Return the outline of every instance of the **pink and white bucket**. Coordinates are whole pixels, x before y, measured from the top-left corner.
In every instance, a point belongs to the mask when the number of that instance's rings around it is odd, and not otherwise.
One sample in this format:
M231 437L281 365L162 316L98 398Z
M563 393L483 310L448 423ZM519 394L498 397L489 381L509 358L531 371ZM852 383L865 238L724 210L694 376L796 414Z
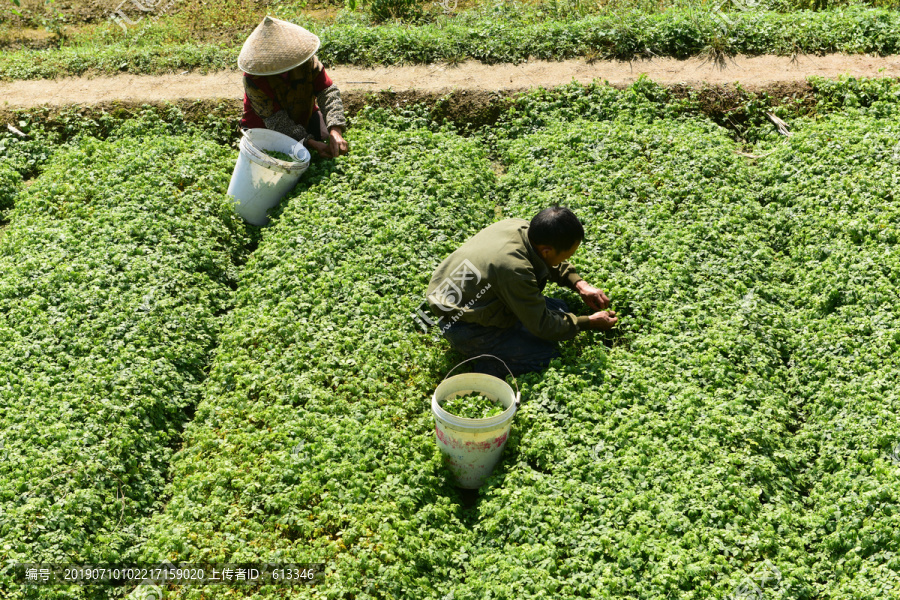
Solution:
M434 392L432 399L432 411L435 418L435 430L438 446L458 486L465 489L476 489L482 486L501 458L520 399L520 394L499 378L479 373L465 373L444 379ZM482 395L498 401L506 408L501 414L485 419L470 419L450 414L439 405L440 400L473 393Z

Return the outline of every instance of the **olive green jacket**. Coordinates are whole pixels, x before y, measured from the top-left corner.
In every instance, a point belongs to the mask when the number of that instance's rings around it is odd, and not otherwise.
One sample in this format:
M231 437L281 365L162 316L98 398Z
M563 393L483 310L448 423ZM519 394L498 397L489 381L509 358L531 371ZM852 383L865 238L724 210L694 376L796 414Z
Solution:
M438 318L437 325L442 331L457 320L502 328L512 327L520 320L530 332L541 338L553 341L571 339L588 323L588 317L548 310L542 292L548 280L575 289L575 284L582 279L570 264L564 262L553 268L548 266L529 242L527 234L529 222L521 219L506 219L487 227L468 240L437 267L428 288L427 299L432 312Z

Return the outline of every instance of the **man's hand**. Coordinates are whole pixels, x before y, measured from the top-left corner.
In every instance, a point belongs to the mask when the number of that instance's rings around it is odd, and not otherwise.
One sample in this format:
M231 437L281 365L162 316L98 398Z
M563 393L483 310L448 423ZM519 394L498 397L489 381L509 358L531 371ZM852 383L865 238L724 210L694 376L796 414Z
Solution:
M614 311L601 311L590 315L587 329L596 330L605 330L613 328L617 322Z
M592 286L583 280L576 283L576 289L580 294L582 299L588 306L594 310L603 310L609 307L610 301L606 294L601 290Z

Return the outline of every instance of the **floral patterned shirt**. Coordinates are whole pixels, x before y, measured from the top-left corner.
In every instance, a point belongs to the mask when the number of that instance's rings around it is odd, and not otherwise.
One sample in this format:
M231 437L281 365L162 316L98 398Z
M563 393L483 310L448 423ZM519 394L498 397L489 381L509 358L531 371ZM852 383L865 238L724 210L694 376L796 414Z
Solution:
M303 64L285 73L268 76L256 76L245 73L243 80L245 93L243 117L240 126L247 128L265 128L264 119L268 118L283 109L295 124L305 127L316 108L316 98L319 93L331 87L333 83L318 58L314 56ZM323 111L323 115L328 123L330 116Z

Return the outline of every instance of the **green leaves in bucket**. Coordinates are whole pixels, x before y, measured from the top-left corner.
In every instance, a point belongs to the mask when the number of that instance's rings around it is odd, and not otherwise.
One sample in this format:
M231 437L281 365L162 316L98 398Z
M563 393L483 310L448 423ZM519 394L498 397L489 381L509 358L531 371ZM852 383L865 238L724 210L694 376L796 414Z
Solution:
M482 419L492 417L500 414L506 409L500 402L478 394L470 394L468 395L446 398L442 401L441 405L444 410L454 415L465 418L476 419Z
M268 150L265 152L271 157L276 159L285 161L290 162L297 162L297 160L292 156L288 154L280 152Z

